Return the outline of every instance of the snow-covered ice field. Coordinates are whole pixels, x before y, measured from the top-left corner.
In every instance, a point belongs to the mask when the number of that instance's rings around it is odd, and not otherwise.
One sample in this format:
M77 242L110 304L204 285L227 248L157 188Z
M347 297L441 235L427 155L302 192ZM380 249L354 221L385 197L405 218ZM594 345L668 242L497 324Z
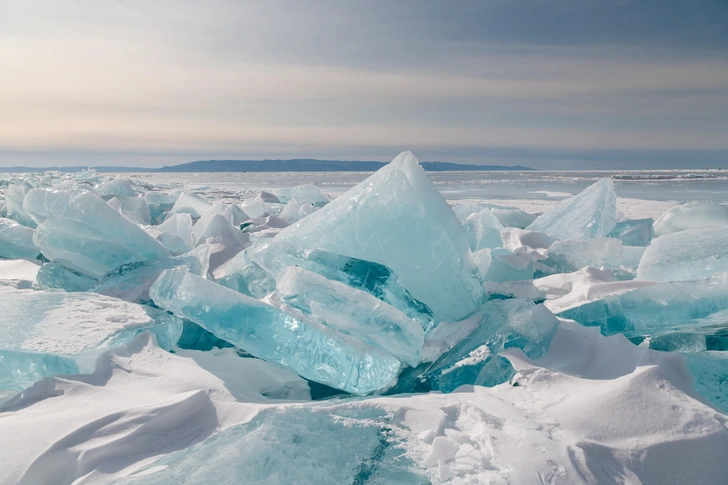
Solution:
M425 173L406 152L377 173L280 173L0 174L0 484L299 484L720 484L728 482L728 178L722 171L550 172L491 172Z

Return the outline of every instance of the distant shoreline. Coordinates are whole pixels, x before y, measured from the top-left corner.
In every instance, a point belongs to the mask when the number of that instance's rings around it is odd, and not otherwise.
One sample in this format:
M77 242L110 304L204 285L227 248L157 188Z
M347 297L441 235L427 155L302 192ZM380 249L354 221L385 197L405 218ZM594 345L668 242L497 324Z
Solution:
M303 159L290 159L288 160L216 160L198 161L157 168L104 166L93 167L83 166L37 167L0 167L0 172L15 173L42 172L40 171L79 172L92 168L100 173L139 172L157 173L226 172L374 172L385 166L389 162L365 161L350 161ZM533 168L524 166L476 165L460 164L445 162L419 162L426 171L445 172L443 171L533 171Z

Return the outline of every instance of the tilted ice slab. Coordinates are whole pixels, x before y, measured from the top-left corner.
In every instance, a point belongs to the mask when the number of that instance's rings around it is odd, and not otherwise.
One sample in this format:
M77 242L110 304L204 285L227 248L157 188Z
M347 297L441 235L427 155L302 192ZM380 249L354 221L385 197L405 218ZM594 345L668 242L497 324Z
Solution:
M22 258L35 259L40 253L40 251L33 242L33 238L34 230L28 227L22 225L14 220L4 218L0 218L0 258L11 259L18 259Z
M705 229L687 230L658 237L647 247L637 270L636 279L658 281L662 282L687 280L704 277L719 272L728 271L728 228L720 229Z
M433 324L433 314L428 306L414 299L404 287L399 277L387 266L374 262L345 256L322 250L305 248L298 245L279 241L277 238L267 246L254 249L230 262L228 271L234 270L244 262L252 261L272 275L277 276L289 266L298 266L319 274L330 280L337 281L370 294L401 311L410 318L416 321L425 329L429 329ZM246 278L248 287L261 286L267 277L257 272L249 272L244 275L239 273L238 278ZM252 278L261 279L257 284Z
M97 278L123 264L151 260L168 256L168 252L160 243L131 221L117 212L97 196L89 192L76 190L66 191L58 191L34 189L25 196L24 207L40 224L34 235L34 242L48 259L57 261L67 267Z
M559 317L572 319L584 325L600 327L603 334L610 335L621 333L629 338L657 336L676 334L697 334L702 337L723 333L728 326L728 322L723 321L723 326L705 317L728 309L728 273L722 273L700 280L663 283L638 289L625 293L611 296L560 312Z
M209 209L212 205L208 200L201 196L182 192L179 196L171 210L172 213L185 213L189 214L194 218L200 218L204 212Z
M684 204L675 206L669 209L658 218L654 223L654 229L655 235L660 236L686 230L720 228L728 226L728 207L711 201L694 201Z
M588 239L599 237L604 237L612 231L617 223L616 206L616 196L612 180L607 178L597 182L575 196L561 201L553 208L537 218L527 229L544 233L561 240Z
M56 374L88 372L93 368L95 357L106 348L127 340L140 331L148 329L156 334L161 345L167 349L172 348L181 332L181 321L165 312L93 293L69 293L62 291L26 290L0 285L0 383L0 390L20 390L41 379Z
M364 394L384 388L396 376L401 363L392 356L330 329L322 325L288 313L212 282L180 270L165 270L150 289L150 294L155 304L198 324L218 337L234 344L255 356L291 369L308 379L355 394Z
M71 292L88 291L97 284L98 280L67 268L59 264L52 262L43 264L36 277L37 284L40 289L62 289Z
M27 227L34 228L38 225L29 214L23 209L23 203L25 196L32 188L29 184L19 182L9 184L6 188L4 196L5 200L5 206L7 217L14 220Z
M257 299L261 299L275 290L276 281L277 280L255 263L251 263L238 270L229 274L217 281L218 284Z
M418 323L407 317L404 313L369 294L336 281L329 280L318 274L299 267L289 267L278 276L276 286L276 295L284 303L300 310L315 320L329 327L344 333L393 355L411 366L415 366L419 361L419 351L424 341L424 330Z
M459 322L444 322L429 337L423 352L423 358L428 357L436 359L434 363L405 371L393 391L400 392L420 392L432 390L450 392L462 385L494 386L508 380L515 373L507 360L498 355L507 349L518 348L531 358L537 358L546 352L559 324L557 318L545 307L524 299L493 300L485 304L472 315Z
M595 238L584 240L562 241L555 241L549 248L546 254L547 258L540 262L556 272L561 273L573 272L587 266L605 267L613 272L623 279L632 279L645 249L641 247L624 246L621 240L613 238Z
M476 276L474 264L470 256L467 236L456 216L410 152L404 152L376 173L319 210L281 231L274 241L293 243L386 265L398 275L404 287L418 300L432 308L436 321L459 318L476 308L484 296Z
M128 264L120 266L101 278L91 291L136 303L146 303L150 302L149 288L164 270L175 268L184 268L196 276L206 277L209 268L210 250L210 245L203 245L190 252L180 256Z

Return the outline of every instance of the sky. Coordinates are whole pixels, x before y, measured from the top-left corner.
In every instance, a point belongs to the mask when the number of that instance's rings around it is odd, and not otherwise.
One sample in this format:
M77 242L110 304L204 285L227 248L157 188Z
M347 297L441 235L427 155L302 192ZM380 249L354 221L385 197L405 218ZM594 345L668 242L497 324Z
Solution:
M528 0L437 1L425 0L265 0L0 0L0 166L103 165L155 167L206 159L315 158L349 160L389 160L404 150L412 150L419 159L479 164L526 165L539 169L728 168L728 1Z

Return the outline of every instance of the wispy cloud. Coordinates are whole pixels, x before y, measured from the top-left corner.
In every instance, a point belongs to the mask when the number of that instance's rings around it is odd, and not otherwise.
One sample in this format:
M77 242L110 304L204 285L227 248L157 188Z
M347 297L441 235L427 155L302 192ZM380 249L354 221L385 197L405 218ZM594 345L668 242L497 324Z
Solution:
M0 164L72 162L74 158L117 164L155 163L221 156L319 156L387 159L401 149L414 149L422 157L486 163L526 155L533 165L552 166L572 155L588 160L618 160L649 152L649 164L671 159L679 151L715 164L728 149L728 60L725 35L728 24L719 21L728 10L714 3L684 5L671 2L551 2L314 2L237 2L137 1L27 2L0 0Z

